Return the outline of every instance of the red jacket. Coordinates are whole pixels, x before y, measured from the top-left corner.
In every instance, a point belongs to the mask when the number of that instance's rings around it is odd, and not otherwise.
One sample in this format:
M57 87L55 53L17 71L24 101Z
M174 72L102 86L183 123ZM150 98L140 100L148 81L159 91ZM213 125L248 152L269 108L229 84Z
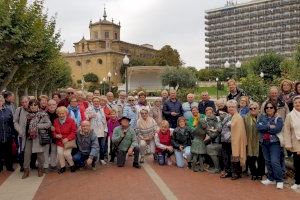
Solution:
M76 126L74 120L69 117L67 117L65 123L61 125L58 118L54 120L53 127L54 125L55 131L52 132L54 138L56 138L56 145L61 146L59 147L64 147L63 143L62 142L63 139L67 138L69 141L72 140L76 139ZM56 136L57 134L61 134L62 136L62 138L61 139L57 139Z
M103 108L104 112L104 113L106 117L107 122L108 121L110 117L111 113L111 110L110 109L107 105Z
M171 146L171 134L169 128L166 133L161 133L163 132L159 131L158 135L160 143L167 146ZM163 150L159 148L156 148L156 153L161 153Z

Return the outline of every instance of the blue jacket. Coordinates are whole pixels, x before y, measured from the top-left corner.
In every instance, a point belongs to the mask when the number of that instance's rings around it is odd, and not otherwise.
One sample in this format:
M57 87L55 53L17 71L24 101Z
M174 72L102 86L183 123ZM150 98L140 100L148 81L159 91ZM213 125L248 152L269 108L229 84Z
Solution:
M165 118L169 123L171 128L176 128L177 126L177 121L179 117L183 115L182 105L180 101L176 99L176 101L172 101L169 99L164 103L163 108L163 114ZM177 116L173 116L172 117L171 112L175 112L179 114Z
M239 114L244 118L249 112L250 110L248 106L246 106L244 107L239 110Z
M199 113L204 114L205 114L205 109L208 107L212 107L215 113L216 113L216 110L214 101L210 100L206 101L200 101L198 105L198 107Z
M12 138L12 137L15 133L14 125L13 120L13 115L10 109L5 107L2 109L0 109L0 143L5 143Z
M128 104L127 103L124 107L123 111L123 115L124 117L128 117L130 120L131 118L130 123L131 126L134 130L136 127L137 120L138 118L138 114L135 106L132 106Z
M279 138L277 136L278 133L280 133L283 127L283 121L281 117L269 117L265 115L261 115L258 120L256 126L260 134L260 142L263 142L263 135L266 133L270 134L270 142L279 142ZM274 125L276 127L274 128L270 128L270 125Z
M79 132L81 131L77 132L76 142L78 147L78 149L82 154L87 155L93 159L98 157L99 147L98 139L94 131L91 131L90 134L86 135L79 134L81 133Z

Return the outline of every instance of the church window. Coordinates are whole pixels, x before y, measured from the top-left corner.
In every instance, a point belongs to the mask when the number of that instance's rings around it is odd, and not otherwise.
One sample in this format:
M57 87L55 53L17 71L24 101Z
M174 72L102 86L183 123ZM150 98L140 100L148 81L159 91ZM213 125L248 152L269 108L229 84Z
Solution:
M109 32L105 32L105 39L108 39L109 37Z
M100 63L100 66L103 62L102 59L99 58L97 61L99 65Z
M80 61L76 61L76 65L79 66L81 66L81 62Z

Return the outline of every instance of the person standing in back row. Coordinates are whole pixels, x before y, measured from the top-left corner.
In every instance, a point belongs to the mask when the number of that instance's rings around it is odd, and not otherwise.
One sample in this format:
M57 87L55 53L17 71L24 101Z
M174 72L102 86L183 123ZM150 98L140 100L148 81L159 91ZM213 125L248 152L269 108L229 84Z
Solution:
M176 98L177 92L176 94L176 90L170 90L170 96L168 100L164 103L163 108L163 114L165 118L169 123L171 128L173 128L173 129L177 127L177 121L179 117L183 115L182 106L181 102Z

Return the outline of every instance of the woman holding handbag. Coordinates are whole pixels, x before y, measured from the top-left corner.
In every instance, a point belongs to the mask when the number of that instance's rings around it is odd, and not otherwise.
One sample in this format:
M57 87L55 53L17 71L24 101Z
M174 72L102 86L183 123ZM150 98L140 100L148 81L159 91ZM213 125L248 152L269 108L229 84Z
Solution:
M76 170L72 157L71 152L73 148L76 148L76 141L75 143L76 135L76 125L73 119L68 116L68 110L66 107L62 106L58 108L57 109L56 113L57 111L58 118L54 120L53 126L54 126L53 136L56 140L58 158L59 158L60 167L61 167L59 171L60 174L65 172L66 170L66 163L65 161L66 159L70 167L71 172L75 172Z

